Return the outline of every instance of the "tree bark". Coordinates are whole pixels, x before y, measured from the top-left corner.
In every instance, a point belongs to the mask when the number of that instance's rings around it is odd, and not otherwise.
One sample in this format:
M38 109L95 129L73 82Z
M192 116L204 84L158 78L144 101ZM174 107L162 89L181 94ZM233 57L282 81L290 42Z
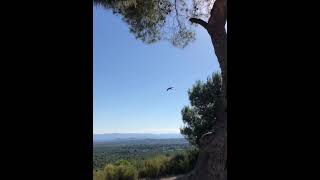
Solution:
M227 17L227 0L216 0L213 6L209 20L206 22L200 19L192 18L190 20L191 22L199 24L206 29L210 36L214 47L215 53L217 57L221 70L222 82L222 89L221 96L218 102L217 107L217 119L215 123L215 128L213 131L202 136L200 140L200 152L198 160L195 169L188 175L181 179L196 180L227 180L227 34L225 28Z

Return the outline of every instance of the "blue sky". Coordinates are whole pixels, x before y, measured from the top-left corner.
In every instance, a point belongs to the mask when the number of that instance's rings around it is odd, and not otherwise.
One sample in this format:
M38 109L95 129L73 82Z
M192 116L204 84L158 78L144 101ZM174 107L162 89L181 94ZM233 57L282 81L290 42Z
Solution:
M136 40L120 17L114 15L109 11L94 6L93 15L93 106L93 130L94 134L109 133L134 132L144 133L164 133L179 132L179 128L183 125L181 117L181 110L184 106L189 104L187 90L192 87L196 80L205 80L214 72L218 71L219 67L209 35L200 27L196 27L196 41L189 45L183 49L173 47L169 42L163 41L150 45L145 44L139 40ZM166 87L174 86L175 90L167 92Z

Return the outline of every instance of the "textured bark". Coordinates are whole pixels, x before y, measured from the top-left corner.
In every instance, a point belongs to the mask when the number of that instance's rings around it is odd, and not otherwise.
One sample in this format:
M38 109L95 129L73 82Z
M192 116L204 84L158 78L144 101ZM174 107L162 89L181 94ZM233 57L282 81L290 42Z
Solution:
M190 20L191 22L199 24L205 28L209 34L211 38L218 61L221 69L222 81L222 93L217 105L217 119L215 123L215 129L211 132L204 135L203 136L200 141L200 152L198 160L195 169L191 173L184 177L179 179L198 180L227 180L227 34L225 28L227 17L227 0L216 0L211 12L211 14L208 23L200 19L192 18Z

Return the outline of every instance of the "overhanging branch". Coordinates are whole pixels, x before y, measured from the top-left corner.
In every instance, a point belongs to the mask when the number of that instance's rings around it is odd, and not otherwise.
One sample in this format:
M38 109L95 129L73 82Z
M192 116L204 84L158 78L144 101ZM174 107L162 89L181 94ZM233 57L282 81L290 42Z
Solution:
M192 18L188 19L193 23L195 23L199 24L205 28L206 30L208 27L208 23L200 19L196 18Z

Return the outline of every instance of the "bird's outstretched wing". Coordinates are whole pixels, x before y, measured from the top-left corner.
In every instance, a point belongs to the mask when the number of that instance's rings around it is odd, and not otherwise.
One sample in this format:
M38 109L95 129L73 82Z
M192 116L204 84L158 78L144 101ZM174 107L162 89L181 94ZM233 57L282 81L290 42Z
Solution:
M168 90L166 91L171 90L173 89L173 87L170 87L166 89Z

